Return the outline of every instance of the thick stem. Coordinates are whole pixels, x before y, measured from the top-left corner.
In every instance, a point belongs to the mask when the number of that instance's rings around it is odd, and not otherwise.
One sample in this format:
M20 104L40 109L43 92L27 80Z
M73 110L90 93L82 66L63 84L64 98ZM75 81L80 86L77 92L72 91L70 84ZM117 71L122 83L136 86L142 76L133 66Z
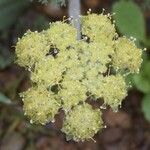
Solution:
M80 17L79 17L81 12L80 9L80 0L69 0L69 18L70 16L72 18L71 22L75 27L77 30L77 38L78 40L81 39L81 35L80 28L81 28L80 21Z

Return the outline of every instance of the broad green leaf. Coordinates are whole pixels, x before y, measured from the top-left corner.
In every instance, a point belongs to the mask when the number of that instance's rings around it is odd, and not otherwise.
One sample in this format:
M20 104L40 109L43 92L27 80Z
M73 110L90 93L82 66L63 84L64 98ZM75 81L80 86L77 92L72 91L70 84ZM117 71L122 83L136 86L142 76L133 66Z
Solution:
M145 24L144 18L142 12L138 6L134 2L130 1L126 1L120 0L122 1L117 2L114 4L112 9L114 13L117 13L114 16L114 18L116 22L116 24L119 30L122 34L127 36L128 37L132 36L133 37L140 41L145 41L146 34Z
M150 91L150 80L148 80L142 76L141 75L137 76L139 75L136 75L132 78L134 78L134 84L135 84L137 89L144 93L149 93Z
M11 104L11 100L3 94L1 92L0 94L0 103Z
M150 61L148 61L144 63L143 64L141 68L140 74L136 75L134 75L133 80L134 80L134 84L138 90L142 91L144 93L150 93Z
M145 116L145 117L149 122L150 120L150 94L146 95L143 99L142 104L142 110Z
M150 38L147 38L144 42L145 46L150 48Z

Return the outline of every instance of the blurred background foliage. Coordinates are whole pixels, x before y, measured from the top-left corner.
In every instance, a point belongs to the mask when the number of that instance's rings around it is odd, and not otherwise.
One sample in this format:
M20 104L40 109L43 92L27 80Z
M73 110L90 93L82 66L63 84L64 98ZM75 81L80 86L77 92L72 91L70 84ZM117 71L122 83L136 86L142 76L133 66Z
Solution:
M28 143L25 149L39 149L36 147L41 147L37 144L36 146L34 143L39 134L50 136L54 135L53 131L47 133L47 128L51 128L57 133L60 126L58 122L55 126L50 124L45 128L38 126L31 125L28 123L23 115L21 106L22 104L18 95L19 92L27 89L30 85L29 76L28 72L23 69L19 67L14 63L15 61L14 47L18 37L20 37L29 29L32 31L41 31L49 26L50 21L62 20L64 15L67 16L68 14L68 1L66 0L5 0L0 0L0 140L1 150L11 150L11 147L5 143L9 142L14 145L13 141L8 141L10 133L15 135L16 141L21 140L15 145L17 145L15 149L19 150L24 149L25 141L21 134L27 136ZM124 109L128 112L132 112L132 109L137 111L137 108L130 108L130 105L138 108L138 112L144 114L143 119L146 118L146 120L150 122L150 50L150 0L81 0L81 10L82 14L86 14L87 10L91 8L93 12L98 13L102 11L102 8L105 8L106 13L109 12L116 13L113 16L116 22L117 29L119 33L127 36L136 38L136 43L139 47L143 49L146 47L147 49L143 56L143 61L140 73L127 78L132 82L134 87L131 91L131 96L127 97L127 102L125 102L122 109ZM54 147L51 149L58 149L56 142L55 144L49 143ZM111 117L109 118L112 122L115 120L111 120L113 117L111 112ZM150 141L148 141L149 146L146 150L150 149ZM134 94L137 100L132 100ZM103 133L101 139L105 138ZM111 133L114 132L111 130L107 130ZM71 146L67 149L73 149ZM139 114L136 112L134 112L134 118L136 113ZM43 140L47 142L47 138ZM58 138L54 140L58 142ZM138 105L139 101L142 102ZM17 126L17 132L15 131ZM82 146L78 146L82 149ZM107 121L107 116L105 118ZM92 144L92 149L94 149Z
M150 36L149 38L146 34L146 27L144 15L141 9L135 2L131 1L129 1L121 0L113 4L112 11L116 13L114 16L114 18L116 22L116 24L120 33L127 36L128 37L132 37L136 38L136 44L140 47L144 49L144 47L149 47L150 45ZM144 93L145 95L142 102L142 109L144 113L146 118L150 121L150 95L150 63L149 58L144 52L143 60L144 60L142 65L140 74L138 75L134 75L132 81L133 85L140 91ZM145 1L145 5L147 5L148 1Z
M48 0L37 0L43 4L48 4L46 3L50 2L56 5L65 5L66 4L66 0L50 0L52 1Z

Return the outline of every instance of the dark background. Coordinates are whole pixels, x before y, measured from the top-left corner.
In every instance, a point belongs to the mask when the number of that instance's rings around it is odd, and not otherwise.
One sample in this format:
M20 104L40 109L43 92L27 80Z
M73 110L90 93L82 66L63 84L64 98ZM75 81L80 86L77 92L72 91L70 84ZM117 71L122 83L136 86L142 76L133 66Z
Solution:
M18 0L0 0L0 150L150 150L150 122L146 119L142 109L142 104L145 93L139 90L138 85L131 89L127 97L123 102L121 107L118 113L113 113L109 108L103 111L103 119L107 127L94 136L95 142L91 140L77 143L73 141L66 141L65 136L60 130L62 125L63 113L56 117L56 124L51 123L45 126L30 125L29 120L24 116L22 109L22 103L18 93L22 92L29 88L30 85L29 74L25 69L20 67L14 63L15 59L15 46L18 37L20 37L25 33L27 29L36 30L40 31L47 28L50 21L62 20L63 16L68 16L68 5L64 6L57 6L50 3L46 5L41 5L41 3L31 2L23 0L22 3L18 4ZM81 10L82 14L86 14L87 10L91 8L93 12L98 13L102 11L102 8L105 8L107 13L112 11L112 5L117 1L109 0L81 0ZM150 36L150 0L136 0L135 3L139 6L142 11L146 25L146 37ZM146 53L149 61L149 42L145 42L142 46L148 49ZM150 82L147 77L150 79L150 73L145 77L146 82Z

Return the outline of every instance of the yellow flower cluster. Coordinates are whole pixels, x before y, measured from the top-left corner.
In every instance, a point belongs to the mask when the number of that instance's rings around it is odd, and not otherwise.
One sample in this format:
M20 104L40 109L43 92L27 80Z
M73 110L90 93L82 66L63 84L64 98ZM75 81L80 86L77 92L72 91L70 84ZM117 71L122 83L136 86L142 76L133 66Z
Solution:
M115 42L114 46L115 48L114 47L115 54L112 56L113 60L112 58L113 65L116 70L122 70L133 73L138 73L139 71L139 69L141 65L142 61L141 56L142 58L142 51L136 47L135 43L133 41L126 39L128 38L122 37L120 38L116 41Z
M36 86L29 89L25 92L21 93L20 96L21 96L24 103L24 108L25 114L31 118L30 122L33 123L38 123L45 124L51 121L53 121L54 117L57 113L59 108L60 108L60 101L57 96L53 94L53 93L46 90L45 89L44 87L40 86L38 87Z
M82 40L77 40L77 31L73 26L64 22L56 22L50 24L50 28L39 33L29 31L20 39L18 41L16 48L17 63L30 71L31 75L32 87L27 91L20 94L23 98L25 114L31 119L31 122L44 124L53 120L59 109L64 109L66 117L64 121L62 131L66 133L67 137L75 140L75 141L91 139L101 128L103 124L100 109L93 109L86 101L89 95L93 96L95 99L100 98L104 100L104 104L109 105L115 112L127 94L127 86L125 80L126 73L138 73L142 61L141 54L142 56L142 51L136 47L133 41L124 37L118 37L113 23L112 22L110 15L99 14L101 15L93 14L89 14L86 16L82 16L81 19L82 28L81 32L82 36Z
M101 113L99 109L97 109L93 110L91 105L87 104L82 104L84 105L79 105L74 107L67 115L63 125L62 131L66 133L67 135L67 139L72 139L76 141L80 141L81 140L83 141L89 138L90 136L91 138L100 130L98 129L103 128L103 126L102 122L103 122L101 118Z
M31 68L36 62L38 62L45 57L46 53L48 53L49 49L50 46L48 44L46 38L42 33L27 31L24 36L20 39L19 38L16 47L16 52L17 58L18 56L17 62L20 66L27 67Z

